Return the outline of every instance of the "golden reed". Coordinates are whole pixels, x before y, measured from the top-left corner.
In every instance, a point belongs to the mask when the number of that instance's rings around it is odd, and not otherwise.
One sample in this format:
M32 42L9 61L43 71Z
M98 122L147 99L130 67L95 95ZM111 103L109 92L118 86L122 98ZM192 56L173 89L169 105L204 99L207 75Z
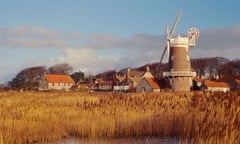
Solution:
M119 137L141 137L145 136L154 137L172 138L174 137L189 143L218 143L222 144L229 143L234 144L240 143L240 92L222 93L196 92L183 93L150 93L140 94L134 93L128 94L92 93L70 92L0 92L0 144L23 144L47 142L70 137L84 137L97 138L102 137L106 138Z

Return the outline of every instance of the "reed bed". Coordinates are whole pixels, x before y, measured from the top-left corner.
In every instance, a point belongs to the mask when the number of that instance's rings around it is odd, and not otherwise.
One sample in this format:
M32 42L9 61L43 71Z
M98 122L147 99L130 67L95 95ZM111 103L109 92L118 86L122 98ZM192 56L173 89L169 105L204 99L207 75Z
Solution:
M57 140L70 137L89 138L141 137L151 137L176 138L181 139L186 143L202 143L225 144L227 143L236 144L240 143L240 92L222 93L196 92L183 93L151 93L139 94L135 93L127 94L95 93L65 92L0 92L0 144L18 144L41 143Z

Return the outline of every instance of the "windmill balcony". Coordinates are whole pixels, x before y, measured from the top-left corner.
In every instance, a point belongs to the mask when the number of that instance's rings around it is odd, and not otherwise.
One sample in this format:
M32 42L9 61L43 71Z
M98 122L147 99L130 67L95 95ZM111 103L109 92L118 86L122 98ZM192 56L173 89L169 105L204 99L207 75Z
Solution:
M196 72L186 71L178 71L176 72L163 72L163 76L166 77L182 77L180 76L185 77L195 77L196 76Z

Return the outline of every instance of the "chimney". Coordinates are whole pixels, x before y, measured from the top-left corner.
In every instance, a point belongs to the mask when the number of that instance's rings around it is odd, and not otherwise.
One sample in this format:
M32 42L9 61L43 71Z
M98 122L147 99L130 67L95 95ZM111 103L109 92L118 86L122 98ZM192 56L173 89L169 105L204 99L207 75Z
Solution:
M127 83L130 76L131 69L129 67L127 70L126 79L126 81Z
M127 77L129 77L131 70L131 68L128 68L127 71Z
M146 72L150 72L150 68L148 64L146 67Z
M118 74L118 72L116 70L114 73L114 78L117 78Z

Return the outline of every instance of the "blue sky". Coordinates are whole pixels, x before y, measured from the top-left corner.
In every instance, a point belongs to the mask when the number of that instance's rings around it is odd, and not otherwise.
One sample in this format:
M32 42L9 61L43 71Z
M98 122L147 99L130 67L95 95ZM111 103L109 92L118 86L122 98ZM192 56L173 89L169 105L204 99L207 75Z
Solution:
M27 67L39 65L50 66L54 64L66 62L72 65L75 71L81 70L89 74L94 74L106 70L114 69L118 70L124 67L132 67L154 62L159 61L164 45L164 32L166 24L172 25L175 19L178 10L182 9L182 15L176 30L176 32L185 35L188 29L192 27L197 27L200 31L200 36L197 42L197 46L191 50L191 58L199 57L222 56L231 59L239 58L240 48L240 11L239 7L240 3L238 0L221 1L217 0L197 0L193 1L187 0L37 0L0 0L0 69L0 83L8 81L18 72L22 69Z

